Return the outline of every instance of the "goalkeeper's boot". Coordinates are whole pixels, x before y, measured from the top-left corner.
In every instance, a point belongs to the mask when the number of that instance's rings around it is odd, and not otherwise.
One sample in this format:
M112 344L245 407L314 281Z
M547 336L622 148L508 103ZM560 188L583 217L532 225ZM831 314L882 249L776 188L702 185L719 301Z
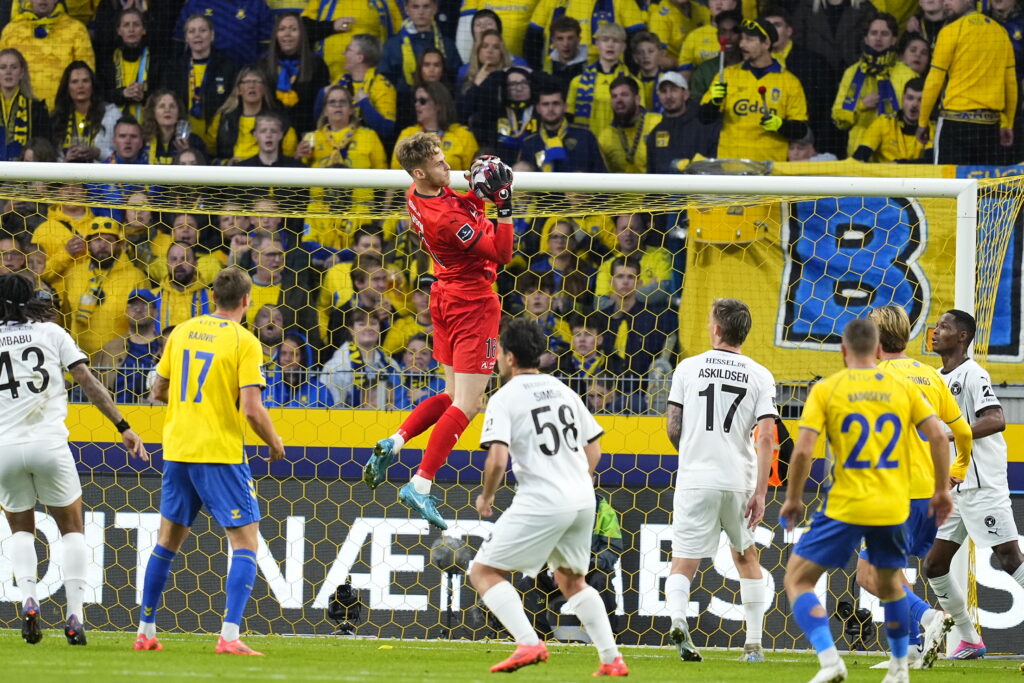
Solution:
M83 646L87 644L86 636L84 626L76 615L71 615L67 621L64 631L67 641L69 645L79 645Z
M264 656L263 653L253 650L245 644L239 639L228 641L221 637L219 637L215 652L219 654L246 655L253 656Z
M497 673L501 672L510 673L526 666L540 663L546 661L549 656L548 650L542 641L536 645L517 645L515 652L508 658L489 668L491 673Z
M394 440L390 438L386 438L377 442L374 447L372 453L363 470L363 482L372 489L376 488L384 481L387 470L394 461L397 455Z
M22 613L23 622L22 627L22 636L25 641L30 644L35 644L41 641L43 634L39 624L39 620L40 610L37 601L33 598L29 598L24 601Z
M591 675L592 677L615 676L629 676L629 671L622 657L618 656L612 663L602 663L598 671Z
M976 643L969 643L965 641L961 641L960 643L947 659L956 660L962 660L979 659L983 658L987 651L983 641L979 641Z
M447 524L436 508L437 498L430 494L422 494L416 491L411 481L400 489L399 494L400 501L409 507L432 525L442 530L447 530Z
M920 658L910 664L912 669L930 669L938 657L945 637L955 624L955 620L948 614L938 612L927 625L922 636L922 653Z
M144 634L139 633L133 645L133 650L140 651L159 651L163 650L163 647L156 637L148 638Z
M837 664L822 667L809 683L841 683L846 680L848 673L844 662L840 659Z
M766 662L762 646L758 643L748 643L744 645L744 651L737 661L752 663Z
M695 647L691 637L685 620L674 620L672 624L669 636L678 651L680 659L684 661L695 662L701 662L703 658Z

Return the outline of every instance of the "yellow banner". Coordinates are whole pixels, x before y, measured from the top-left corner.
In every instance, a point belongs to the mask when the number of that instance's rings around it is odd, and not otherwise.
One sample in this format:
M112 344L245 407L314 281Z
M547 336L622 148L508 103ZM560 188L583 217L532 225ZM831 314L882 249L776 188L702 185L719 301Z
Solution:
M840 369L839 341L844 324L878 306L897 303L907 310L913 326L909 353L939 364L938 357L925 350L927 331L944 311L954 307L956 212L954 199L827 197L806 201L782 201L691 212L686 275L680 315L680 339L684 357L702 351L709 345L705 319L713 298L734 296L750 304L754 324L743 350L771 370L779 382L805 382ZM991 334L987 365L995 382L1024 383L1024 346L1021 339L1021 295L1018 286L979 287L979 310L986 297L997 313L985 332ZM974 170L953 167L865 164L851 161L831 163L779 163L772 172L783 175L873 175L887 177L964 177L976 174ZM993 271L994 277L1020 278L1020 229L1008 240L1007 269ZM1013 196L1012 209L998 206L1016 224L1020 201ZM982 201L995 201L995 193L982 191Z

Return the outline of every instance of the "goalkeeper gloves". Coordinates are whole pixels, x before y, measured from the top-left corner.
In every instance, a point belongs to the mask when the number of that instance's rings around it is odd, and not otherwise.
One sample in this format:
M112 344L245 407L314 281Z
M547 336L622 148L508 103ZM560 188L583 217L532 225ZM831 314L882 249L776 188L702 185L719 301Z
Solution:
M513 178L511 169L499 160L486 163L474 177L478 179L474 190L484 198L494 203L497 209L498 218L512 218L512 189Z
M725 82L717 81L710 86L711 99L711 103L719 107L723 102L727 93L727 85Z
M777 132L781 127L783 123L783 119L779 116L766 114L761 119L760 124L763 129L770 132Z

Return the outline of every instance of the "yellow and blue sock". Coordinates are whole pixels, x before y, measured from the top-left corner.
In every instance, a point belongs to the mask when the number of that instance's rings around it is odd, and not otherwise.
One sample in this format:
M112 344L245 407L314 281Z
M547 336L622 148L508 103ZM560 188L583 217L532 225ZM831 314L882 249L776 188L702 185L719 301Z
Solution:
M224 623L222 629L222 637L229 641L239 639L239 628L246 606L251 594L257 571L257 564L256 555L253 550L234 550L226 584L226 606Z
M822 666L829 666L839 662L839 657L830 628L826 612L814 592L809 591L800 595L793 604L792 610L796 620L815 650Z
M140 609L140 619L139 632L149 638L155 637L155 622L157 610L170 573L171 568L176 552L157 544L152 551L145 573L143 586L142 603Z
M905 595L896 600L883 602L886 630L892 658L897 661L906 659L908 651L910 611L908 599Z
M919 645L922 637L921 624L924 614L931 608L928 604L914 593L910 587L904 585L904 588L909 609L909 643L913 645Z

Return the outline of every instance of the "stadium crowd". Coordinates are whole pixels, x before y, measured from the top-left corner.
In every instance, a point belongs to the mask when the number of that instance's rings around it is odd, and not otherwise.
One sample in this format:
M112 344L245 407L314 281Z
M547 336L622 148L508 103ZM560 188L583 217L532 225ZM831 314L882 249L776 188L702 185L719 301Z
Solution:
M876 0L707 0L525 0L503 3L468 0L0 0L0 91L4 134L0 160L126 164L207 164L276 167L399 168L391 153L396 141L425 130L439 134L449 164L463 170L480 154L496 154L518 171L660 173L684 171L691 160L718 157L762 161L854 159L859 162L1010 164L1022 157L1017 89L1024 72L1024 15L1016 0ZM2 221L0 270L25 273L60 304L66 325L121 402L141 402L168 329L211 308L209 282L228 263L248 268L256 285L248 321L262 343L271 376L265 399L273 406L408 408L439 391L444 383L430 351L431 262L403 221L276 218L281 196L240 196L216 215L151 212L145 188L66 184L50 205L7 201ZM566 378L595 412L642 413L663 409L665 379L675 365L678 300L686 258L679 216L635 215L516 220L516 257L497 282L505 313L537 319L551 346L541 368ZM380 193L356 190L351 202L380 202Z

